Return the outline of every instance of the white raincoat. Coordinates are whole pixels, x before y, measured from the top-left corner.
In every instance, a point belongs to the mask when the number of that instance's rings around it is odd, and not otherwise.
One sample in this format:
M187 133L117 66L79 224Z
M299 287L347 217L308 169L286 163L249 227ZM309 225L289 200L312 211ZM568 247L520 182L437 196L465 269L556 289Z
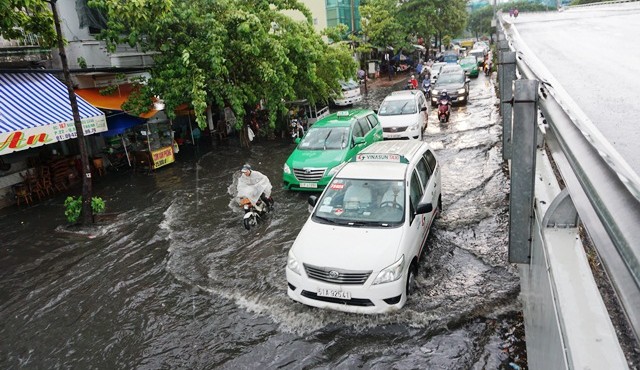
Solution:
M267 176L257 171L252 170L249 176L242 174L238 180L237 189L238 202L243 198L248 198L255 205L260 198L260 196L263 192L268 199L271 195L272 186Z

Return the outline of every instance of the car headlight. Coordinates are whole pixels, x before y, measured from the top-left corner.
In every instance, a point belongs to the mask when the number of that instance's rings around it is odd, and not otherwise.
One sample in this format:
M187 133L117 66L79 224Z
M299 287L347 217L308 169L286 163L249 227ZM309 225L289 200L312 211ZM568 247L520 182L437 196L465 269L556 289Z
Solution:
M289 166L285 163L283 167L283 170L285 174L291 174L291 170Z
M467 91L463 88L461 89L460 89L456 92L459 94L463 94Z
M402 275L404 264L404 254L400 259L389 266L380 271L380 272L374 280L373 285L381 284L395 281L399 279Z
M415 130L419 128L419 123L418 122L414 123L414 124L410 126L408 130L410 131Z
M288 254L287 268L293 272L299 275L300 275L299 263L294 255L291 250L290 250Z

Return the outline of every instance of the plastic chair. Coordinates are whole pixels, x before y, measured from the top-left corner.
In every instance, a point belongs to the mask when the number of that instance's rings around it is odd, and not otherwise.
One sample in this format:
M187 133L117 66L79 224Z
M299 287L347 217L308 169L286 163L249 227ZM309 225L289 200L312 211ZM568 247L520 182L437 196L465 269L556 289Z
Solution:
M28 204L29 206L33 201L31 195L28 190L28 186L24 183L19 183L11 186L14 192L16 199L17 204L19 207L21 200Z

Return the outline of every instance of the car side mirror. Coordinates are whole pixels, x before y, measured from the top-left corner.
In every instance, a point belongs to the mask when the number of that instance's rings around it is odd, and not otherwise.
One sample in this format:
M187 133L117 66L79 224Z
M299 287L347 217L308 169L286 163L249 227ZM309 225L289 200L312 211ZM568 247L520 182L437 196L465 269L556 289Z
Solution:
M315 207L315 206L317 202L318 197L316 195L312 195L308 197L308 203L311 207Z
M427 111L427 107L425 106L424 105L421 109L421 111Z
M354 140L354 144L357 145L364 144L366 142L364 137L355 137Z
M296 138L294 141L295 144L299 144L301 140L301 138Z
M471 80L468 78L466 78L465 83L470 83Z
M426 203L420 202L417 207L416 210L415 214L423 214L427 213L432 212L433 208L432 203Z

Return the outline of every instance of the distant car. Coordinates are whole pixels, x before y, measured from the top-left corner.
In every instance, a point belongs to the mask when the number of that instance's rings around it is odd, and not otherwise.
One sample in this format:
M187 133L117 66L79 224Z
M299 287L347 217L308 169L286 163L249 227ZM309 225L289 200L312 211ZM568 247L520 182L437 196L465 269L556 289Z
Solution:
M377 142L364 150L338 172L320 197L309 196L309 204L315 208L297 236L289 252L286 267L287 293L290 298L306 305L354 313L374 314L394 311L403 307L416 288L415 283L418 268L432 223L442 209L441 190L441 165L431 148L424 141Z
M444 53L443 60L446 63L457 63L458 59L458 53L454 52L450 52L445 54Z
M466 77L464 71L460 70L461 71L441 74L438 79L432 90L431 105L435 107L438 101L438 97L442 90L446 90L451 99L452 103L457 103L466 104L469 96L469 84L470 80Z
M458 64L446 64L441 68L439 76L446 73L457 72L464 72L463 68Z
M471 55L464 58L460 60L459 65L461 66L467 76L471 77L478 77L479 75L479 71L477 58L475 56Z
M340 81L341 89L340 93L334 93L331 98L333 104L340 107L349 106L362 101L362 97L359 83L353 80L347 81Z
M377 112L379 118L383 129L383 135L384 139L422 139L424 129L426 128L428 115L426 98L421 90L416 89L414 90L405 90L393 92L384 99Z
M482 49L473 49L467 54L470 56L474 56L477 58L477 62L478 66L482 65L484 62L485 56L489 53Z
M481 49L485 51L487 54L490 50L490 48L489 46L486 42L482 41L478 41L476 42L475 42L472 49Z
M447 65L447 63L443 62L436 62L438 63L434 63L431 67L431 82L432 86L436 81L439 73L442 66Z
M283 166L283 180L285 188L291 190L321 191L329 182L342 165L353 158L356 154L374 142L383 140L382 127L376 114L372 110L356 109L334 113L316 122L306 133L302 139L296 139L298 144Z

